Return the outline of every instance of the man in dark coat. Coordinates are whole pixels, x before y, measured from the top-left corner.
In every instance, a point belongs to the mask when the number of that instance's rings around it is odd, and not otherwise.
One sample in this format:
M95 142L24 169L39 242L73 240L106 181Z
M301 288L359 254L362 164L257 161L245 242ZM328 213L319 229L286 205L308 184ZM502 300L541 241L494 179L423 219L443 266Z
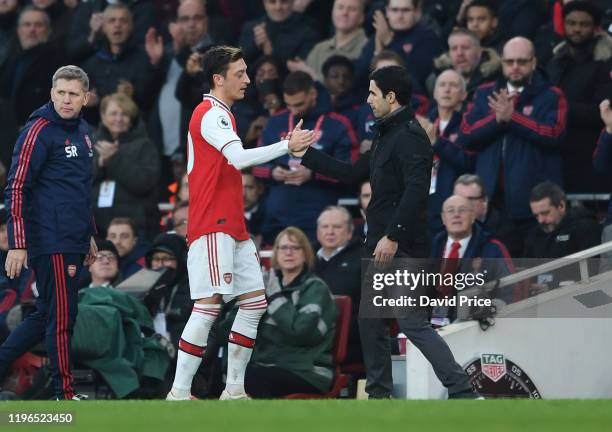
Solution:
M159 67L163 50L153 52L150 48L150 42L145 46L146 50L133 44L130 40L133 29L133 18L130 10L127 6L120 4L108 5L104 12L103 32L104 36L101 48L81 64L83 68L89 75L98 100L88 104L88 111L91 119L97 121L98 114L97 109L98 102L105 96L117 92L127 93L137 104L141 111L147 112L153 102L154 95L151 90L155 83L159 81L161 72Z
M351 297L352 303L352 312L348 342L347 355L345 359L346 364L363 363L362 357L358 323L361 292L361 242L357 239L353 239L354 224L351 215L344 207L336 206L330 206L323 210L317 220L317 240L321 246L316 254L317 259L315 274L323 279L329 287L332 294Z
M57 49L48 43L51 32L50 18L46 12L31 6L26 8L20 13L17 28L17 42L12 48L0 70L0 97L8 103L14 113L16 124L11 125L14 130L24 125L31 112L48 101L48 87L54 72L62 63L60 54ZM4 128L6 119L2 118Z
M560 87L566 96L568 105L567 134L566 143L562 151L564 182L565 189L568 193L601 192L606 190L607 184L602 177L596 175L591 168L591 160L596 141L603 124L598 114L598 106L601 101L612 96L612 80L610 74L612 70L612 37L606 33L597 33L602 14L598 7L589 1L579 0L566 4L563 9L565 36L565 40L555 47L553 57L547 66L547 70L551 84Z
M600 244L602 228L593 215L583 208L569 209L564 191L557 185L548 181L537 185L531 192L530 205L533 214L539 223L527 237L524 258L546 258L551 259L560 258L595 246ZM542 280L542 274L539 278L541 282L550 283L549 287L555 287L564 280L579 280L579 272L577 266L566 267L553 272L548 280ZM592 265L593 271L596 266Z
M244 26L240 37L239 44L244 53L247 63L251 63L262 55L272 55L284 65L289 61L297 57L305 59L318 39L318 32L308 24L303 15L292 12L293 0L263 0L266 15L262 18L247 22Z
M103 38L104 11L109 4L127 4L133 16L134 28L132 35L132 41L136 45L143 44L148 29L155 26L155 4L149 0L131 0L125 1L91 0L78 3L66 39L66 53L73 62L79 63L96 52L99 48Z
M397 66L387 66L371 73L368 102L377 118L377 130L371 150L361 155L354 165L336 160L311 147L304 151L294 151L294 156L303 156L302 163L316 172L348 182L356 183L369 177L372 189L372 197L367 210L368 230L365 248L378 268L385 268L394 257L424 258L429 256L429 244L426 225L426 210L432 164L433 153L429 139L409 108L412 86L409 72L404 68ZM402 308L402 316L397 319L400 330L411 340L431 363L437 376L448 390L450 398L477 398L464 371L455 361L449 348L444 341L429 325L427 311L415 307ZM388 331L385 321L378 316L372 319L372 306L363 295L360 310L360 329L367 379L366 390L371 398L390 398L392 388L391 361Z

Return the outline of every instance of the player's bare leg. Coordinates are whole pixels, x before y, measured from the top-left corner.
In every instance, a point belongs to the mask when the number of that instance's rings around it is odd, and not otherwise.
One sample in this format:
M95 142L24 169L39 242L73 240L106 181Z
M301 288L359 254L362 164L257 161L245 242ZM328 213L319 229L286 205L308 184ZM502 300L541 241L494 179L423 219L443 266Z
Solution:
M193 378L201 363L203 355L206 349L209 332L219 313L221 305L222 295L216 294L210 297L196 300L192 312L179 341L179 346L175 378L173 384L171 391L167 394L167 400L185 400L194 399L191 395L191 389Z
M226 387L221 396L220 400L248 399L244 387L244 383L245 371L251 357L256 338L259 321L266 311L267 303L263 289L238 296L238 301L239 309L233 323L228 342L228 366Z

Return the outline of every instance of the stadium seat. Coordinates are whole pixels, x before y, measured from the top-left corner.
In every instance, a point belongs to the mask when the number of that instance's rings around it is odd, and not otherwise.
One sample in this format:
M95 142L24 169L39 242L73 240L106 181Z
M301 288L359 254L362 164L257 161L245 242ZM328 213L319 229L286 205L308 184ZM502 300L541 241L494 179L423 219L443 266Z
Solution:
M329 392L323 394L297 393L291 394L286 396L287 399L318 399L335 398L339 396L341 390L349 384L350 376L342 373L339 366L345 358L347 353L348 338L350 326L352 301L350 297L346 296L335 296L335 300L339 313L336 323L336 331L333 351L333 355L335 366L334 380L331 388Z
M10 376L15 379L15 393L20 396L25 393L28 388L32 385L35 376L39 369L43 367L47 361L46 357L37 355L31 352L27 352L14 361L11 370Z

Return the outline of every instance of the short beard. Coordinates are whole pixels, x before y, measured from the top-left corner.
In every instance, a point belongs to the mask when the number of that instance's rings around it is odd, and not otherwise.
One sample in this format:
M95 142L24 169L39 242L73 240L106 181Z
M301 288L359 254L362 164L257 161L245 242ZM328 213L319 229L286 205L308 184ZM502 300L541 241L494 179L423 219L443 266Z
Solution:
M593 34L592 36L579 43L573 42L570 38L566 37L565 39L568 45L576 49L581 49L587 46L594 38Z
M523 87L529 84L531 80L531 76L527 76L522 79L517 81L508 80L509 83L513 86L518 88Z

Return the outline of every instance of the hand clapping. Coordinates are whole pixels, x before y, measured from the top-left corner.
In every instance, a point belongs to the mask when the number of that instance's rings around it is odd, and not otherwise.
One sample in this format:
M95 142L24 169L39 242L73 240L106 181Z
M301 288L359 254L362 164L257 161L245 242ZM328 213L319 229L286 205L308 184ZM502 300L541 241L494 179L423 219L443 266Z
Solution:
M516 95L509 95L507 89L502 89L499 93L497 92L492 93L488 98L489 106L496 114L496 119L498 123L506 123L510 121L514 110L514 100L516 97Z

